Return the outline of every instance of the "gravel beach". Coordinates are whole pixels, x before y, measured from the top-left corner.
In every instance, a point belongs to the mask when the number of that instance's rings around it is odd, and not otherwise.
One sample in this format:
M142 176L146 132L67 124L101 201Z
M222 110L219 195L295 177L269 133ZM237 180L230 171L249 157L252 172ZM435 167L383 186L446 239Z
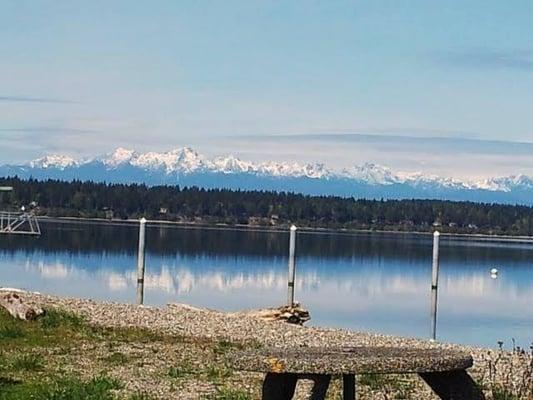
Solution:
M246 311L230 313L198 308L182 304L170 304L164 307L155 307L103 302L86 299L66 298L34 293L22 292L25 301L46 309L60 309L81 315L92 325L114 328L144 328L158 334L191 338L199 342L214 342L256 343L262 345L282 347L309 346L313 347L372 346L376 347L387 346L432 349L455 349L469 352L474 357L474 367L469 371L479 384L486 388L490 399L494 388L499 387L523 397L509 397L513 399L530 399L533 388L531 377L532 358L530 349L510 351L465 347L452 344L434 343L424 340L366 333L347 330L300 326L277 321L265 321ZM396 386L409 381L410 398L430 399L434 397L420 379L412 377L400 377L386 390L370 383L358 385L359 398L388 399L387 390L394 391ZM128 365L119 367L118 375L126 381L126 388L133 390L140 385L157 397L168 398L170 389L163 380L159 383L155 380L140 383L135 379L128 379L129 374ZM252 398L257 397L260 389L261 374L247 373L235 371L227 380L251 393ZM209 386L197 381L197 387L193 391L194 382L186 382L169 398L200 398L211 390ZM156 369L165 365L165 358L158 352L141 356L153 358L145 363ZM164 343L165 351L176 353L180 349L172 349L172 344ZM189 354L189 358L195 359L195 354ZM133 349L121 349L127 353ZM196 354L200 360L203 354ZM147 349L137 349L142 353Z

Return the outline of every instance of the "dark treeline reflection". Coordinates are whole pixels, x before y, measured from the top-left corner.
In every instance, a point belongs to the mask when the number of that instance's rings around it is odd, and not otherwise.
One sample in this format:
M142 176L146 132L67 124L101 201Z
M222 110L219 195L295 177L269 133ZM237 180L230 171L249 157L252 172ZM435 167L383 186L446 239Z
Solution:
M286 256L288 251L288 233L284 232L174 227L164 226L148 226L147 231L147 252L164 255L250 256ZM0 247L5 252L25 250L29 251L62 252L86 254L108 252L134 255L137 250L138 227L134 225L67 223L42 223L43 235L37 238L3 235L0 239ZM299 232L297 243L297 254L301 257L332 258L379 258L409 261L430 260L432 238L427 236L400 234L325 234ZM481 243L450 241L443 237L441 251L443 262L474 262L493 263L499 260L507 262L528 262L533 259L533 245L503 245L496 243Z

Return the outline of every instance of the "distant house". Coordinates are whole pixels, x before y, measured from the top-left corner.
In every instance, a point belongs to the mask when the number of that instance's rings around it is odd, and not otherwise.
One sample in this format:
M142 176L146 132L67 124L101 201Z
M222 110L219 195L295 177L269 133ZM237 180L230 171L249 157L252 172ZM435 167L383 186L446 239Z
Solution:
M253 216L248 218L248 225L256 226L261 225L262 218Z
M451 222L447 225L450 227L454 228L458 226L458 224L454 222Z
M432 226L434 227L438 227L442 226L442 223L440 221L437 221L433 222Z
M159 211L160 214L167 214L168 210L166 207L161 207Z

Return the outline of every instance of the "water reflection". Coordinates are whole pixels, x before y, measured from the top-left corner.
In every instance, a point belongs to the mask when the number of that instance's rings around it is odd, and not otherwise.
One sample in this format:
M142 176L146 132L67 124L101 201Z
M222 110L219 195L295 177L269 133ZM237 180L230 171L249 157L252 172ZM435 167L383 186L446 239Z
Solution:
M344 327L426 337L429 329L429 288L431 253L431 238L416 236L390 235L331 235L301 234L298 238L296 297L312 310L313 324ZM149 227L147 231L147 273L145 279L146 302L150 304L181 302L227 310L278 305L284 301L286 292L286 259L288 235L283 233ZM525 345L533 339L533 272L529 262L533 255L532 246L514 244L509 246L449 241L443 241L439 301L439 337L444 340L493 346L499 340L514 337ZM26 288L51 293L133 302L136 282L135 268L136 228L120 226L45 224L42 238L4 237L0 239L0 285ZM497 264L501 272L497 280L490 279L489 269Z

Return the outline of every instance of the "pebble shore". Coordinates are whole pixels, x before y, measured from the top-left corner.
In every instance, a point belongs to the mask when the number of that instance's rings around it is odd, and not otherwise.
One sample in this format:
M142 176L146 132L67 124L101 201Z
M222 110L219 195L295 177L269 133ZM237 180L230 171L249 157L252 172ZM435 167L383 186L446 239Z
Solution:
M45 308L58 308L83 315L90 324L108 327L128 328L126 327L145 328L158 333L209 340L239 342L247 342L254 341L262 345L281 347L309 346L316 347L370 346L374 347L387 346L429 349L451 349L469 352L474 357L474 367L469 371L482 386L506 385L510 391L524 384L533 386L531 379L531 351L514 352L468 347L417 339L367 333L348 330L300 326L277 321L265 321L245 311L230 313L198 308L183 304L170 304L164 307L139 306L128 304L101 302L87 299L67 298L24 292L25 302ZM431 399L432 395L421 383L419 398ZM385 398L376 394L375 398ZM510 377L509 368L513 371Z

